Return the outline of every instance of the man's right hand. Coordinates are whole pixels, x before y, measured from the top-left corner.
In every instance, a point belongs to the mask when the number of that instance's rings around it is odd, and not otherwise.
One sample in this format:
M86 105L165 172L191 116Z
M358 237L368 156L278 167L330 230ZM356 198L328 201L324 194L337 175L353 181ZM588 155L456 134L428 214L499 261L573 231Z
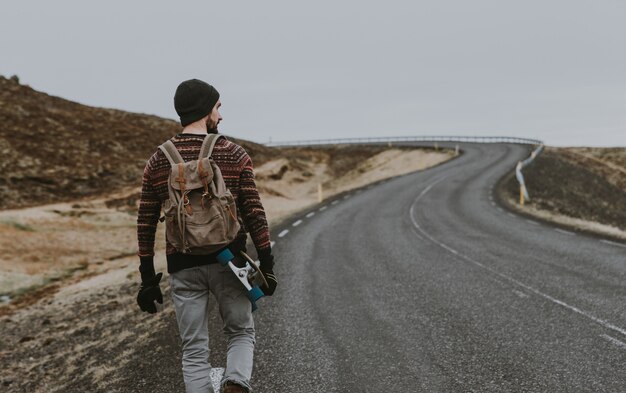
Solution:
M156 313L157 309L154 300L160 304L163 304L163 297L160 288L159 283L162 277L162 273L159 273L148 279L143 280L137 297L137 302L141 310L152 314Z

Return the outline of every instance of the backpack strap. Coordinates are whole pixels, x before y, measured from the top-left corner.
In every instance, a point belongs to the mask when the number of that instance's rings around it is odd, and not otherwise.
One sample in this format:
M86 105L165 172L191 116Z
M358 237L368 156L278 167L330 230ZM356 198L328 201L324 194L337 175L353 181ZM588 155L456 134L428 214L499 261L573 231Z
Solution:
M184 160L171 140L167 140L167 141L160 145L159 148L164 154L168 160L172 167L176 165L174 164L184 163Z
M158 147L164 154L168 160L172 168L177 167L178 169L178 176L174 179L180 184L181 199L179 200L179 204L182 203L189 214L191 214L191 207L188 198L186 194L184 172L183 166L184 160L171 140L168 140Z
M199 159L206 157L210 157L212 153L214 147L217 141L220 137L223 137L223 135L217 134L208 134L205 138L202 145L199 156Z

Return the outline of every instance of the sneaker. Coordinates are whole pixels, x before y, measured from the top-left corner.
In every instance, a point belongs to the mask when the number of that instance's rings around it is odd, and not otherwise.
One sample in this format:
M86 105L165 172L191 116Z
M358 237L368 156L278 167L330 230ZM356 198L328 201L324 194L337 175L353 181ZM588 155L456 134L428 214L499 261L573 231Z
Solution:
M223 393L248 393L248 390L240 385L237 384L232 382L226 382L225 387L224 385Z

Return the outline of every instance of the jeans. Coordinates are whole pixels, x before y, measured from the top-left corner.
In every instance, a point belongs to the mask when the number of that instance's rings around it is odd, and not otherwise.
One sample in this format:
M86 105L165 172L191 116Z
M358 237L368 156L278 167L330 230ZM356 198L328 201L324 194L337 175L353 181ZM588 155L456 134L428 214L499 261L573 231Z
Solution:
M209 363L208 311L210 291L216 297L223 324L223 330L228 339L227 362L221 386L230 380L250 390L250 380L252 372L255 337L254 321L252 317L251 304L247 296L246 289L229 268L216 263L181 270L170 275L171 294L175 309L176 317L182 342L182 369L187 393L214 393L209 375L211 367Z

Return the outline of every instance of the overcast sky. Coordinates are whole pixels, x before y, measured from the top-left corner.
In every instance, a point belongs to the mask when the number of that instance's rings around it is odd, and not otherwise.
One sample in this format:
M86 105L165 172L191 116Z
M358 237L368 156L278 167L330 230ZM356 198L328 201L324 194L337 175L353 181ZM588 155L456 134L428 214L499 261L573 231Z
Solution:
M2 3L0 14L0 75L19 75L21 82L41 91L90 105L147 113L177 119L172 98L178 82L195 77L213 84L221 94L224 133L259 142L340 137L422 135L508 135L541 139L552 145L626 146L626 0L549 0L363 1L154 1L34 1L22 0Z

